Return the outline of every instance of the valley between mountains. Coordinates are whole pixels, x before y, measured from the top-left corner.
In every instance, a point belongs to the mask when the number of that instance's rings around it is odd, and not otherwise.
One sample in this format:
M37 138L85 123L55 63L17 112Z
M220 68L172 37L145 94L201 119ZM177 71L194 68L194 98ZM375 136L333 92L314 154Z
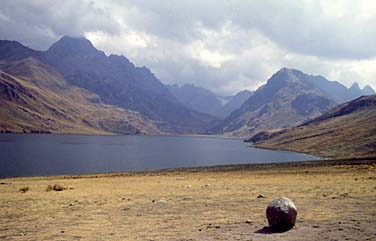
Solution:
M191 135L211 135L231 137L250 138L261 147L276 148L306 152L326 156L337 156L324 150L313 152L314 140L307 137L307 131L318 140L324 139L328 142L337 143L336 138L349 137L358 137L363 141L350 150L344 145L334 148L343 151L347 149L361 155L363 149L374 150L375 146L374 120L375 104L367 104L364 108L358 101L366 99L373 103L375 91L369 86L365 86L362 90L356 82L349 88L335 81L329 81L323 76L307 74L295 69L285 68L280 69L255 91L244 90L232 96L219 96L209 90L193 85L166 85L146 67L138 67L125 57L116 55L107 55L94 47L90 41L84 38L75 38L64 36L45 51L34 50L14 41L0 40L0 128L1 132L74 133L96 134ZM360 109L355 108L353 112L342 115L330 115L343 107L357 105ZM296 139L304 148L292 147ZM362 96L371 96L355 100ZM326 147L333 147L329 143Z

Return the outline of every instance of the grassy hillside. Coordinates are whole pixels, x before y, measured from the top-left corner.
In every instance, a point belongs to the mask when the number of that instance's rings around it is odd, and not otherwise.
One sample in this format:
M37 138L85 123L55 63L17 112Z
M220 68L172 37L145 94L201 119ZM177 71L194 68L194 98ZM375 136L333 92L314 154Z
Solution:
M96 134L111 133L134 134L158 134L159 132L154 123L137 112L126 110L112 106L102 104L100 98L96 95L77 87L72 86L67 83L62 76L49 67L32 58L28 58L20 61L4 62L0 62L0 130L4 131L21 132L41 132L64 133L85 133Z
M314 155L329 157L342 157L363 156L376 155L376 95L364 96L336 107L324 114L302 125L288 129L260 133L252 137L249 141L254 142L256 146L265 148L289 150L313 154Z

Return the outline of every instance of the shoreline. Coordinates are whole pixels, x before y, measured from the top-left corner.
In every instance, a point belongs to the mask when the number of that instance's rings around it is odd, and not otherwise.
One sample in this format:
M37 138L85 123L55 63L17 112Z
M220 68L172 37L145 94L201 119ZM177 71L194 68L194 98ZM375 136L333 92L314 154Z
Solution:
M0 178L0 180L35 179L70 179L93 178L108 178L115 177L138 176L152 176L164 174L187 173L213 173L220 172L227 173L225 172L248 171L250 172L255 171L268 171L293 168L303 168L326 167L341 165L376 165L376 156L371 156L367 157L349 158L328 159L316 160L296 161L284 162L266 163L244 164L217 165L213 166L189 167L173 168L169 168L153 170L138 171L118 172L98 173L70 174L38 176L28 176L12 177Z
M27 132L29 133L21 132L1 132L0 135L54 135L58 135L75 136L108 136L134 136L155 137L185 137L206 138L211 138L226 139L243 140L246 138L244 137L234 137L221 135L199 134L175 134L171 133L159 134L132 134L110 133L112 132L104 133L70 133L40 132Z
M291 149L282 149L270 147L265 147L249 142L245 140L243 141L246 143L251 143L247 146L253 148L267 150L276 151L289 152L294 153L298 153L313 156L324 159L325 160L335 159L344 158L342 157L324 156L317 153L312 153L301 151L295 151ZM354 158L356 158L355 156Z

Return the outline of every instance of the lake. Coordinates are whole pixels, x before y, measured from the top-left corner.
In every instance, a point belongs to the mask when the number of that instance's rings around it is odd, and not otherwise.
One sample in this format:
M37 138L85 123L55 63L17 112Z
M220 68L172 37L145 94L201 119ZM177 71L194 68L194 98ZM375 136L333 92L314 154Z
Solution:
M212 138L208 137L183 137L161 136L134 136L104 135L100 136L90 135L65 135L43 134L0 134L0 177L38 176L53 175L99 173L152 170L172 168L206 166L236 164L257 163L268 163L311 160L320 158L304 154L289 152L258 149L249 147L249 144L237 139Z

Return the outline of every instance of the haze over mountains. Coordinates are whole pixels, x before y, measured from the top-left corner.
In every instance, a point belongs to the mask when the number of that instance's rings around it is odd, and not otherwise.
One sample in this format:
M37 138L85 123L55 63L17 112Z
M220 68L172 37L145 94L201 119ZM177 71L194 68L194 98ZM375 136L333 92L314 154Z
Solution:
M152 134L174 133L179 134L222 134L230 136L247 137L260 131L293 126L315 117L338 104L361 96L375 93L369 85L361 90L356 83L349 89L337 82L328 81L324 77L309 75L297 70L283 68L272 76L265 85L253 92L242 91L233 96L222 97L202 88L191 85L178 86L174 85L166 86L146 67L137 67L124 56L113 55L107 56L92 45L89 40L82 38L63 37L46 51L35 51L15 41L0 41L0 68L1 72L0 87L1 120L0 129L15 131L29 131L33 130L70 133L97 133Z
M172 94L182 103L192 109L215 116L219 118L224 118L228 115L233 111L240 107L252 94L252 92L246 90L239 92L232 96L219 96L212 92L206 89L192 85L193 84L186 84L180 87L176 85L167 85Z

